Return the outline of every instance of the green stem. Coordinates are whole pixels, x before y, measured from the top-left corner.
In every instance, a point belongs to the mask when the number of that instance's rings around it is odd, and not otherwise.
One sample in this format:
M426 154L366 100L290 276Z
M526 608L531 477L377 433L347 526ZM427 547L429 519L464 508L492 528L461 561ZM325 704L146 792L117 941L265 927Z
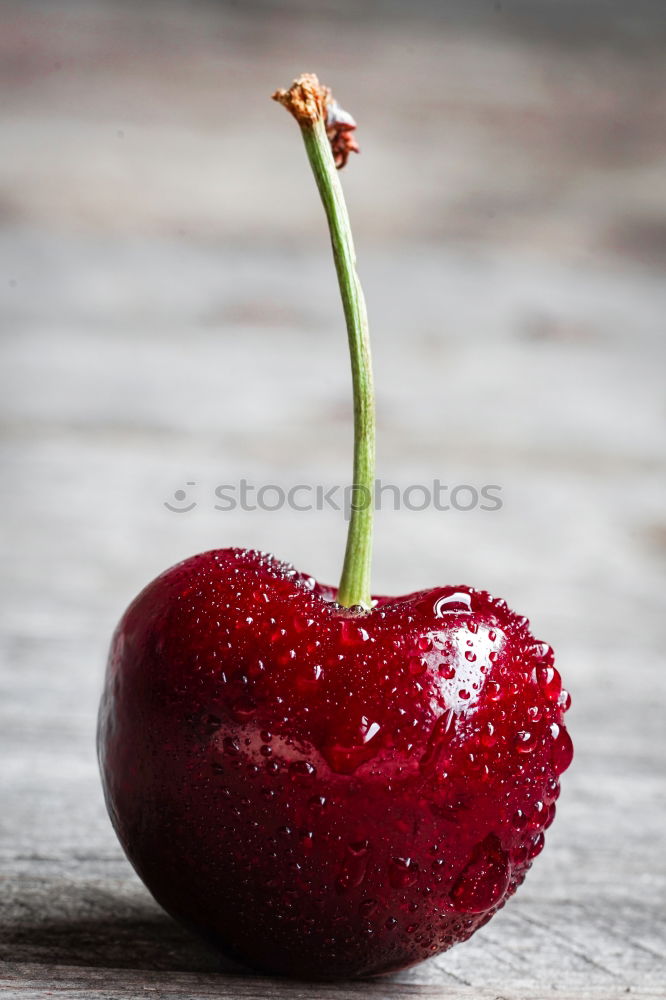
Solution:
M362 605L369 608L371 604L371 568L374 502L375 450L375 421L374 396L367 313L363 294L356 270L356 260L348 212L323 119L319 117L314 121L299 123L310 163L327 217L334 259L347 328L353 384L354 432L353 497L343 568L337 599L344 606Z

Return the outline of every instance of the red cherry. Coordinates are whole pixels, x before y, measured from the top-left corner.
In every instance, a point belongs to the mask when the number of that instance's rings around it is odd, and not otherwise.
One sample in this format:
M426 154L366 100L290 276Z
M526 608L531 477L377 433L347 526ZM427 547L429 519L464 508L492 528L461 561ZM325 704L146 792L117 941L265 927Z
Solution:
M563 723L564 706L550 648L535 642L525 621L486 593L463 587L446 587L398 598L380 598L366 614L336 605L333 592L271 557L250 551L228 549L197 555L160 576L139 595L121 620L112 644L99 721L99 752L109 813L127 855L156 899L173 915L225 953L263 970L302 977L336 978L394 971L465 940L512 895L543 845L543 832L552 820L559 775L571 762L571 742Z
M350 132L355 125L313 74L303 74L274 96L298 121L329 225L348 334L354 395L354 485L344 562L338 594L271 557L250 551L228 549L199 555L162 574L131 604L114 635L100 710L98 742L103 782L111 819L131 862L161 905L223 952L264 970L306 978L342 978L397 970L461 942L489 920L522 882L554 817L560 774L571 762L573 747L562 720L569 703L549 646L531 637L527 619L513 614L504 602L465 587L445 587L397 598L370 598L374 472L374 406L368 327L347 212L335 169L356 146Z

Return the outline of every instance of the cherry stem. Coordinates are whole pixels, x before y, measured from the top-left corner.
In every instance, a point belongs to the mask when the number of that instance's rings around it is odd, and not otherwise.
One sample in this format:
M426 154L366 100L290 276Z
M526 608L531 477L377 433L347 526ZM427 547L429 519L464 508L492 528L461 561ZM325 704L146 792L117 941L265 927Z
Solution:
M353 385L354 439L353 486L346 548L337 602L346 607L358 605L370 608L375 464L375 405L367 314L363 293L356 270L356 259L349 217L327 129L327 107L334 105L329 90L320 86L316 76L305 74L294 81L289 91L279 91L273 96L292 113L299 123L308 157L326 214L348 335Z

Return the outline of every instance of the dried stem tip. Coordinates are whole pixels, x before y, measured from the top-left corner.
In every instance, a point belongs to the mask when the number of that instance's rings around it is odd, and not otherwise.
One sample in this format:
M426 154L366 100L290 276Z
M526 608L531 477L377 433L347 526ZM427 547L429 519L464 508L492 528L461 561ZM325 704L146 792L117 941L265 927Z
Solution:
M336 167L340 169L346 165L350 152L360 152L353 133L357 126L352 116L341 108L333 98L329 88L321 85L316 75L305 73L296 78L288 90L280 89L271 96L282 105L295 117L301 128L313 127L318 120L323 122L330 142Z
M305 73L295 79L288 90L280 89L273 94L273 99L282 104L296 119L300 125L312 124L318 119L326 120L326 110L331 100L331 93L329 88L322 86L315 74Z

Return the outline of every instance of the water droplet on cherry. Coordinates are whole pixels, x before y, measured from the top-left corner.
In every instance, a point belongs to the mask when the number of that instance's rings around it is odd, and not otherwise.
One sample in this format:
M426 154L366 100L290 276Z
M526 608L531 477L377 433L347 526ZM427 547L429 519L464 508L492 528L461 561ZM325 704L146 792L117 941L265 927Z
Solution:
M311 762L300 760L298 761L293 761L289 767L290 774L295 777L314 777L316 774L316 767Z
M571 705L571 696L569 692L563 688L560 693L558 700L558 706L561 708L562 712L568 711Z
M332 742L322 745L321 752L331 769L341 774L351 774L362 764L370 760L378 753L382 746L381 729L379 723L371 721L363 715L356 740L352 743Z
M532 752L535 748L536 744L536 735L526 730L522 730L517 732L514 738L514 746L519 753L527 754Z
M253 717L257 709L256 703L252 699L247 696L242 696L234 702L231 708L231 714L238 722L244 722Z
M511 819L511 823L515 829L520 830L524 829L527 824L527 817L522 809L518 809L513 815Z
M539 667L537 674L540 685L546 698L552 702L556 702L560 696L561 690L561 680L560 675L556 668L552 666Z
M340 633L341 641L347 645L353 645L365 642L369 639L369 635L368 631L352 621L346 619L341 622Z
M552 759L553 765L558 774L563 773L571 764L573 757L573 744L566 728L562 726L554 743L552 753Z
M487 722L482 730L480 738L481 742L484 746L489 748L495 745L497 738L494 724L490 722Z
M417 863L410 858L394 858L389 867L389 879L390 883L394 888L403 889L413 886L416 882L418 877L419 867Z
M533 859L542 851L545 844L545 840L543 832L540 832L534 839L527 851L527 856L529 860Z
M303 632L310 628L314 623L314 619L308 617L302 614L296 614L293 619L294 629L298 632Z
M359 841L348 844L346 851L346 855L336 880L336 889L340 892L345 892L361 885L365 877L367 869L369 846L368 841Z
M498 701L501 696L501 689L500 684L496 681L488 681L485 686L485 691L487 698L491 701Z
M550 645L541 641L534 642L530 648L534 657L542 663L547 665L552 666L554 662L554 651Z
M241 747L239 741L230 736L226 736L223 741L223 749L225 753L231 756L238 756L241 752Z
M495 836L491 835L480 844L454 884L450 896L454 908L460 913L480 913L491 908L502 898L508 887L510 874L508 859Z
M471 595L461 592L455 592L446 596L440 598L435 602L433 610L436 617L441 617L446 614L453 613L471 613Z

